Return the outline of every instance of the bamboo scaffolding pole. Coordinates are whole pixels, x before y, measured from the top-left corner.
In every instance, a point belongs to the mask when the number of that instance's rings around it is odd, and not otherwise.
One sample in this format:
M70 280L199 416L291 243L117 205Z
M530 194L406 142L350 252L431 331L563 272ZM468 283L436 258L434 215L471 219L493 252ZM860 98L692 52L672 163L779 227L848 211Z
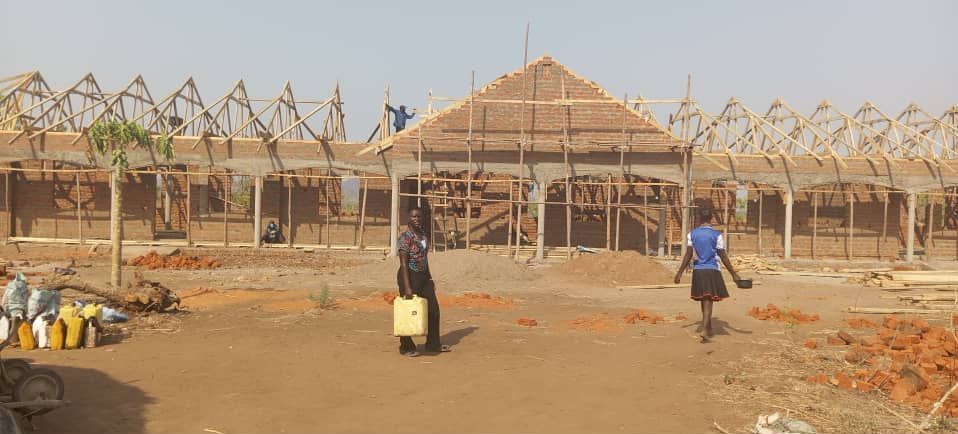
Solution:
M618 251L620 250L620 243L621 221L622 197L622 191L620 188L616 188L617 195L616 208L616 217L615 240L615 250Z
M224 232L223 247L229 247L228 236L228 224L229 204L231 203L232 177L228 174L226 174L226 180L225 184L226 190L224 193L225 200L223 204L224 220Z
M363 181L362 197L360 217L359 226L359 242L358 247L360 251L364 250L365 244L365 222L366 208L368 192L368 179Z
M83 246L84 242L82 223L81 198L80 183L80 175L78 172L75 176L76 184L76 214L78 230L78 236L79 244Z
M728 235L731 223L731 219L729 211L729 198L728 189L726 188L723 192L723 217L724 219L723 230L722 230L726 245L726 251L731 255L731 241ZM681 243L684 245L687 243Z

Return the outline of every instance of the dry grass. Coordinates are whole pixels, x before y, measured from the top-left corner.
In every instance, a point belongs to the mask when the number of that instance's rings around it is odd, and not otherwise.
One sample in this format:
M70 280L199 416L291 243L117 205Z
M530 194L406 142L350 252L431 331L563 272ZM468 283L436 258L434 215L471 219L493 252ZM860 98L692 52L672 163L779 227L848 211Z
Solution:
M829 349L811 351L803 348L796 340L757 341L755 347L767 349L747 355L742 360L725 364L731 374L705 379L715 397L740 413L758 415L776 412L808 422L821 433L864 434L893 434L917 432L914 426L918 425L924 415L909 407L905 407L886 399L879 391L863 392L839 390L833 386L808 383L806 377L821 373L829 374L855 367L843 360L841 350ZM941 420L923 432L934 433L955 432L955 424L946 420ZM731 432L752 432L749 427L730 428Z

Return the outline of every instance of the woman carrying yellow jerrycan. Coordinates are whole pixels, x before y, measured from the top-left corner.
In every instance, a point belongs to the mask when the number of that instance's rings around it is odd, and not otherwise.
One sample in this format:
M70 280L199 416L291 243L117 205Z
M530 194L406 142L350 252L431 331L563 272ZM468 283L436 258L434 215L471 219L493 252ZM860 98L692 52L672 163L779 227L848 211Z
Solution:
M440 344L440 310L428 264L428 239L423 227L423 213L422 208L416 207L409 210L408 216L409 220L407 230L400 235L398 241L400 266L397 272L397 284L401 298L394 300L395 307L394 311L395 319L394 334L400 337L400 354L411 357L420 355L411 335L423 335L419 330L405 331L399 330L403 324L412 325L417 329L414 314L421 318L422 313L422 304L418 297L426 300L427 325L425 351L438 353L451 351L449 346Z

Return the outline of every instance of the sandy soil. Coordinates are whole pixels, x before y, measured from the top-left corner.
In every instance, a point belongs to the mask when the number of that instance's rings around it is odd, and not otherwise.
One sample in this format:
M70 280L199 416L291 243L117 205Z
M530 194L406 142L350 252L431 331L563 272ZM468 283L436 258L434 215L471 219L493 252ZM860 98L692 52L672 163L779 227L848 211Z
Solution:
M67 351L4 351L4 357L21 357L56 370L65 378L70 407L36 419L40 433L201 433L207 429L229 434L273 432L645 432L668 433L712 432L713 421L734 432L744 432L757 415L788 408L813 423L834 428L855 408L877 422L867 426L842 426L842 432L900 432L902 422L869 402L882 398L808 383L805 378L835 357L830 349L810 350L802 347L807 337L821 338L843 326L846 305L894 306L879 290L848 285L839 279L762 275L754 289L732 291L732 298L716 305L717 337L703 345L696 336L700 308L688 298L688 289L617 290L614 278L570 279L562 263L526 269L505 258L459 251L431 257L441 298L443 343L452 345L452 353L414 358L399 357L397 340L391 336L391 309L384 294L394 292L396 263L372 254L202 249L184 253L217 258L224 266L210 270L144 270L146 276L177 290L183 298L182 313L149 315L117 329L100 348ZM109 279L105 253L88 259L85 248L29 246L3 246L0 255L6 259L59 260L74 257L80 277L99 282ZM818 322L797 325L756 319L747 315L750 307L770 304L821 316ZM644 272L651 278L641 280L630 269L625 284L668 283L669 272ZM319 310L317 301L325 285L336 307ZM655 322L627 319L639 309L663 318ZM910 410L885 401L884 405L908 416ZM536 320L536 327L516 324L519 318Z

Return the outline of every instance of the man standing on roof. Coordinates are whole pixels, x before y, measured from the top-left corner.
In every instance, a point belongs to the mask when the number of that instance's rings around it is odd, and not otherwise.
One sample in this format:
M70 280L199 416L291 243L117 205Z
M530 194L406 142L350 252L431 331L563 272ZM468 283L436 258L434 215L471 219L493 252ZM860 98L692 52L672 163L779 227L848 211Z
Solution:
M411 114L406 113L406 106L401 104L398 110L386 104L386 108L393 113L394 118L393 125L395 128L395 132L398 133L404 129L408 119L412 119L416 115L416 110L414 107Z

